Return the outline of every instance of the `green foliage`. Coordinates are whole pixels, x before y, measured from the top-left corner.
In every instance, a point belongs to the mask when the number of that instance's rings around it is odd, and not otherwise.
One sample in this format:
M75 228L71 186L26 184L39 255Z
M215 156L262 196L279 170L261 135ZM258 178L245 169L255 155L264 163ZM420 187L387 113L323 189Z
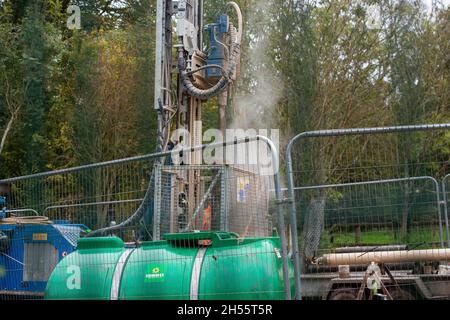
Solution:
M125 8L110 7L110 1L79 1L82 11L83 30L70 31L66 27L68 1L59 0L39 1L6 1L0 5L0 75L7 86L0 86L0 130L1 134L11 117L6 101L21 107L11 131L7 136L5 149L0 153L1 177L13 176L145 153L153 152L155 143L156 117L153 110L154 42L155 0L129 1ZM89 8L96 9L87 14Z
M4 66L4 76L8 78L9 90L14 90L19 94L20 100L15 102L17 109L21 109L9 141L14 140L6 147L5 165L14 168L14 172L35 172L44 170L46 163L45 153L46 149L46 117L50 106L51 88L49 83L52 72L58 62L58 56L61 51L59 32L49 23L45 19L45 13L42 1L34 1L27 4L19 25L8 23L2 23L2 27L11 25L10 39L2 39L3 45L14 50L9 49L9 53L2 56L6 60L11 59L12 65L7 62ZM5 20L17 18L6 9L3 16ZM10 96L6 91L2 97L12 105ZM11 6L13 12L18 12L17 7Z
M399 124L448 122L450 118L450 59L449 9L436 9L432 17L427 16L420 2L406 1L287 1L239 0L245 22L242 49L241 77L233 89L234 95L227 112L228 124L247 117L250 126L281 128L284 142L294 134L305 130ZM156 0L76 0L5 0L0 3L0 135L11 118L10 107L20 109L0 155L1 177L12 176L155 151L156 115L153 108L154 76L154 43ZM366 141L349 139L341 143L329 140L302 153L302 157L315 159L310 168L302 168L316 175L302 181L320 181L328 177L318 175L333 162L345 163L345 151ZM404 160L409 161L430 155L444 163L450 155L448 134L438 134L428 141L421 135L403 141ZM383 26L379 31L366 26L367 5L374 2L383 4ZM203 107L204 130L218 127L217 101L213 99ZM68 4L78 4L81 9L82 30L69 30L66 26ZM205 4L205 23L212 22L225 9L226 1L208 0ZM270 89L270 104L257 96ZM440 166L429 170L436 173L448 172L448 168ZM386 158L394 158L399 151L392 147ZM337 175L332 183L346 182ZM342 195L336 193L329 196L338 201ZM395 144L391 141L380 141L379 144Z

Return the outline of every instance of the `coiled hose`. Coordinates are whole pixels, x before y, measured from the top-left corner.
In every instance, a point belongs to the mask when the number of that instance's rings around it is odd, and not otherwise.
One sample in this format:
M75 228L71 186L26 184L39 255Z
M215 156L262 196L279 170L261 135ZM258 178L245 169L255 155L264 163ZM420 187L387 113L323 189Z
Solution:
M181 82L189 94L194 97L203 100L207 100L218 95L224 91L227 87L231 81L231 79L236 70L237 63L236 62L240 54L240 45L234 42L231 47L231 52L229 66L227 71L222 70L222 76L220 80L212 87L208 89L200 89L195 86L192 82L190 78L191 73L186 71L186 65L183 50L179 50L178 63L178 67L180 72L180 76Z

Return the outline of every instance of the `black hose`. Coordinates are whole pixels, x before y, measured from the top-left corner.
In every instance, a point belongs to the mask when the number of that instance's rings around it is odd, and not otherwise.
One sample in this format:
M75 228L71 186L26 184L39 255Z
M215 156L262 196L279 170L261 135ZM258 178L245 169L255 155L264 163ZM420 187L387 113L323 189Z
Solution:
M192 82L189 76L193 73L191 72L187 72L183 49L181 48L179 49L178 58L178 67L179 69L181 82L189 94L194 97L203 100L207 100L222 93L227 87L231 81L232 76L236 71L237 65L237 61L240 55L240 43L233 41L231 45L231 52L229 62L228 70L225 72L222 71L223 75L216 85L211 88L207 89L200 89L195 86Z
M154 187L154 171L153 171L150 178L149 185L143 200L139 207L128 219L117 225L95 230L87 234L86 237L94 237L109 236L112 231L118 230L137 225L139 221L143 218L146 212L153 209Z

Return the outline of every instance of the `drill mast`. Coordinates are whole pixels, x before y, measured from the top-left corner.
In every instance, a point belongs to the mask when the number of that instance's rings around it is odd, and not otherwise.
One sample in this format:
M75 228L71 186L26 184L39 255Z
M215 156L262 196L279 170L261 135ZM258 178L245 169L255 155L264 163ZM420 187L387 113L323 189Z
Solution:
M193 146L202 144L202 104L214 97L218 97L220 126L221 131L225 131L225 107L228 95L228 89L237 76L239 67L241 35L242 31L242 16L238 5L232 1L227 5L236 12L238 19L238 29L231 23L229 15L223 14L219 16L217 22L204 26L203 19L203 0L158 0L157 5L156 52L155 85L155 107L158 111L158 134L157 141L158 151L166 151L171 143L181 143L185 146ZM177 136L175 141L171 141L171 134L173 129L186 129L190 135L189 141L180 141ZM193 154L188 160L189 164L201 164L200 154ZM204 47L204 30L209 36L209 48ZM172 24L175 20L176 26L175 30Z

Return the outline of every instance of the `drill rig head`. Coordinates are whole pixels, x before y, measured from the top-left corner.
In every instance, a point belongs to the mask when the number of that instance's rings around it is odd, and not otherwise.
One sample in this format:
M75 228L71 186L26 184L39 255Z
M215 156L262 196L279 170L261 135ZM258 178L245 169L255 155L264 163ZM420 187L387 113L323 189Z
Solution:
M177 34L179 41L177 48L178 49L177 62L181 82L188 95L204 101L219 95L226 90L231 83L236 79L239 68L241 39L242 35L242 14L237 4L233 2L227 4L236 11L238 19L238 28L235 27L227 14L221 14L218 18L216 22L208 25L202 30L201 25L195 25L195 20L189 19L196 16L190 13L196 11L189 5L195 1L184 0L186 1L179 1L178 7L177 20ZM208 50L202 51L203 30L208 32L210 45Z

